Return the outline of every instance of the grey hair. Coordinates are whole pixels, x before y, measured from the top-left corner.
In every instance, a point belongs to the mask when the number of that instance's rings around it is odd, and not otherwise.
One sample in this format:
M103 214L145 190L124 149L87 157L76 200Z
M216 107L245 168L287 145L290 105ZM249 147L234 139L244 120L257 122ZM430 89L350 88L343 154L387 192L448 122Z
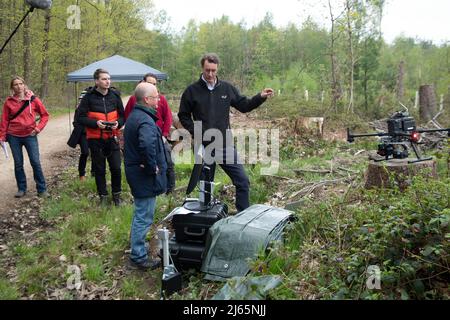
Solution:
M157 90L155 86L149 83L144 82L139 84L138 84L135 90L135 94L136 100L138 104L145 104L145 97L154 92L157 92Z

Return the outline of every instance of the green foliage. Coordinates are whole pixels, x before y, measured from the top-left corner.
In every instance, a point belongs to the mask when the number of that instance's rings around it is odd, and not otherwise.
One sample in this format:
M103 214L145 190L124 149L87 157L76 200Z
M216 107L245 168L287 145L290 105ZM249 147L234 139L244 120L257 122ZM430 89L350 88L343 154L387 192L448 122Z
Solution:
M268 265L267 273L283 271L287 279L284 289L280 289L273 296L277 299L292 298L292 292L308 283L304 291L297 294L304 298L313 296L329 299L435 299L449 298L445 288L449 278L449 251L450 191L448 179L427 181L422 178L416 178L410 188L404 193L397 190L368 192L355 191L344 199L333 198L323 203L312 204L302 211L297 212L298 220L287 233L288 237L285 247L280 250L271 251L263 261ZM381 290L371 290L365 285L368 279L367 270L372 265L380 267L381 273ZM286 292L286 287L292 290Z

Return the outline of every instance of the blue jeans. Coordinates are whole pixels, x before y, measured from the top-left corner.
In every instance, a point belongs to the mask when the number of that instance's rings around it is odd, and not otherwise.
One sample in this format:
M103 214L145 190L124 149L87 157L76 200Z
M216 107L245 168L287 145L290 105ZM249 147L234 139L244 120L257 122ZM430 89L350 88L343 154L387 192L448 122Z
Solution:
M10 146L14 160L15 177L16 179L18 190L23 191L27 191L27 182L24 169L23 146L25 146L33 171L34 179L36 183L36 188L38 193L46 192L46 183L41 166L40 160L38 140L36 136L18 137L10 135L7 135L7 140Z
M156 205L156 197L152 197L150 198L134 198L134 212L131 229L131 253L130 257L133 261L137 263L141 263L145 262L148 258L147 249L145 243L146 236L150 229L153 219L155 209Z

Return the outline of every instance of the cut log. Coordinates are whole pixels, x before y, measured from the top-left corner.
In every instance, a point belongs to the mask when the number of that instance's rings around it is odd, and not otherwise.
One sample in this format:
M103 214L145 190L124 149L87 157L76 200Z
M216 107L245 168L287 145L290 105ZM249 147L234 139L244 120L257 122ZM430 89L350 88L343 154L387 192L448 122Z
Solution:
M398 186L401 190L405 190L410 184L413 177L418 175L422 175L429 178L437 178L436 160L431 160L414 163L408 163L408 159L391 159L393 160L378 162L370 161L366 175L365 189L378 188L392 188Z

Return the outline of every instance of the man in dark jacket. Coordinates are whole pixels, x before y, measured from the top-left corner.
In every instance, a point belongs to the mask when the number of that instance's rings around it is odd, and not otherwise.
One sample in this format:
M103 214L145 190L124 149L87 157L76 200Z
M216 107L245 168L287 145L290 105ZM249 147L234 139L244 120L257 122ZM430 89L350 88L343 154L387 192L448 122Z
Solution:
M124 108L119 94L111 89L111 80L108 71L101 69L97 69L94 74L95 83L95 87L84 96L79 105L79 122L86 127L86 134L94 168L97 190L102 204L106 204L108 195L106 187L106 160L108 160L111 173L111 181L113 201L116 206L121 205L121 162L120 147L118 141L119 130L124 124Z
M168 180L167 191L168 194L172 193L175 187L176 179L175 175L174 164L171 157L171 147L167 139L169 138L170 131L172 124L172 112L164 95L160 94L159 93L159 97L157 109L157 115L158 119L156 123L159 128L161 129L166 152L166 157L168 162L167 177ZM134 108L136 104L136 98L133 94L129 99L127 104L125 108L125 122L129 115ZM157 88L157 75L150 73L148 73L143 76L143 80L140 82L146 82L155 85Z
M131 248L130 261L133 266L144 270L157 268L161 261L149 259L145 243L145 239L152 223L156 204L156 196L166 192L167 180L166 172L167 168L167 162L160 128L156 125L157 117L158 91L154 85L147 83L141 83L136 87L135 94L137 103L127 120L124 132L124 157L126 178L134 198L134 212L131 229Z
M199 80L188 87L184 92L181 99L178 116L180 121L184 128L188 130L193 137L195 141L201 141L204 147L212 142L203 140L205 132L210 129L215 129L221 133L223 143L214 140L215 145L212 149L211 155L216 158L215 162L207 163L211 170L210 179L214 180L215 165L217 162L231 179L236 189L236 207L239 212L249 207L249 181L242 164L238 163L238 156L231 138L230 124L229 115L231 106L244 113L250 112L258 107L265 102L267 98L273 96L273 89L267 88L250 99L240 94L238 89L229 83L221 80L217 77L217 73L219 64L219 58L214 54L205 54L201 60L202 74ZM198 137L194 136L194 121L201 121L202 127L202 137Z

